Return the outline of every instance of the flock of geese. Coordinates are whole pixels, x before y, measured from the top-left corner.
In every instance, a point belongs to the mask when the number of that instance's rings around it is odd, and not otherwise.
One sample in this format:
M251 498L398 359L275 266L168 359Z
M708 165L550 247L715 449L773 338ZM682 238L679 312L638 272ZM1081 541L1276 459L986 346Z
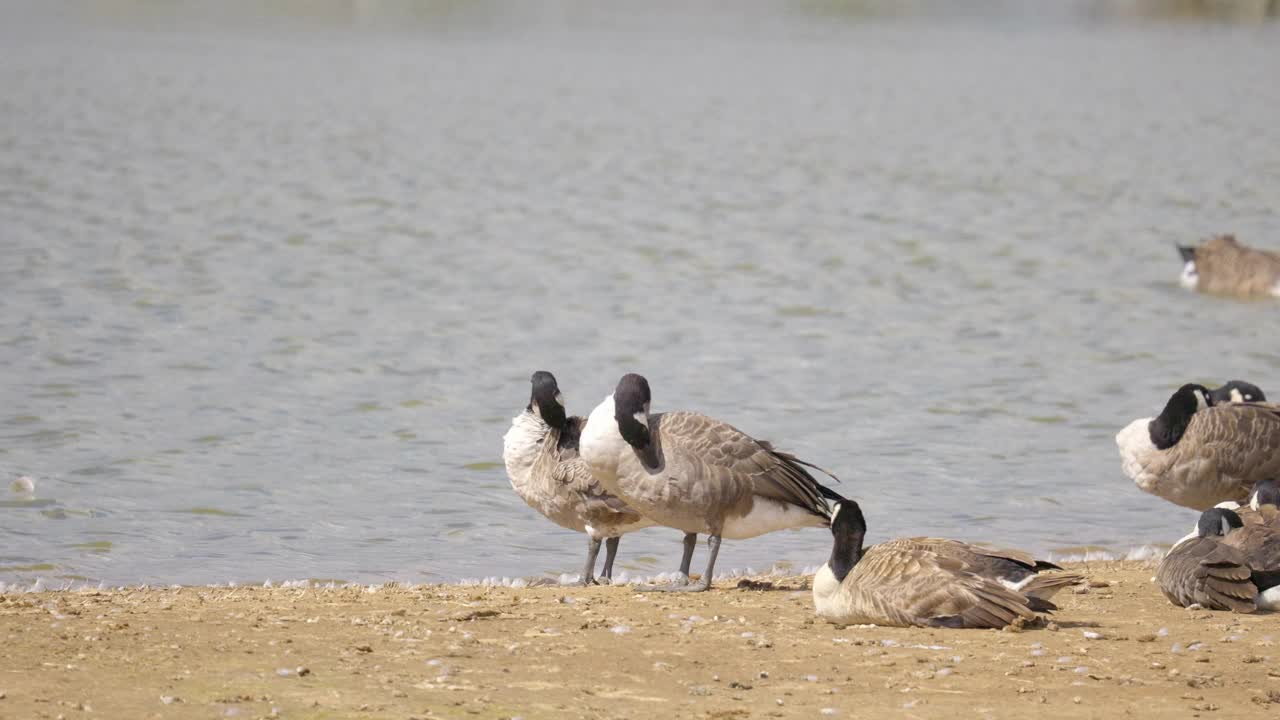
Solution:
M833 538L830 555L813 580L816 614L836 623L961 628L998 628L1054 610L1053 594L1085 579L1024 552L927 537L901 538L865 547L866 522L859 505L818 481L811 470L838 481L832 473L714 418L692 411L651 412L651 389L645 377L628 373L586 419L568 415L557 381L550 372L533 373L529 401L504 436L504 463L513 488L527 504L562 527L587 534L588 548L581 583L610 582L621 535L646 527L663 525L683 532L683 552L676 584L638 587L638 591L681 592L710 590L722 539L746 539L786 528L828 527ZM1280 607L1280 431L1280 405L1268 404L1262 390L1249 382L1232 381L1214 390L1190 383L1174 392L1158 416L1135 420L1116 435L1123 471L1144 491L1203 513L1193 532L1177 542L1162 561L1156 576L1162 591L1174 604L1243 612ZM1183 285L1208 292L1225 292L1233 281L1239 294L1280 294L1280 257L1243 247L1224 235L1193 249L1183 248ZM708 535L706 568L695 583L689 577L698 534ZM599 580L594 571L602 543L607 553Z

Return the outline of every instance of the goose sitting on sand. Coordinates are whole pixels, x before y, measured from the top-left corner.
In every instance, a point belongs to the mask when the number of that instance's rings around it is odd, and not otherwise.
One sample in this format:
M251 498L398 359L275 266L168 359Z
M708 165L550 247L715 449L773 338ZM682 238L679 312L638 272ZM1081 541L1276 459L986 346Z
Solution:
M1234 501L1226 501L1219 503L1215 507L1234 511L1240 518L1245 525L1259 524L1272 526L1280 530L1280 483L1273 479L1268 478L1260 481L1254 485L1247 504L1242 505Z
M1179 246L1178 250L1185 264L1179 281L1183 287L1208 293L1249 297L1280 296L1280 254L1246 247L1238 243L1233 235L1219 235L1196 247Z
M1157 571L1156 579L1163 593L1173 604L1184 607L1195 605L1208 609L1250 613L1258 609L1275 609L1280 606L1280 531L1263 524L1246 524L1235 511L1225 508L1215 507L1203 512L1194 531L1182 539L1166 554Z
M834 623L957 628L1002 628L1020 619L1032 619L1036 612L1049 612L1057 608L1049 599L1060 589L1084 581L1082 576L1069 573L1039 574L1059 567L1018 551L993 550L952 540L928 538L897 539L863 549L866 524L859 505L850 499L836 502L832 516L833 549L829 560L817 573L812 584L816 614Z
M588 553L581 581L583 585L594 584L594 567L602 540L606 546L606 558L602 573L603 579L611 579L613 565L621 535L653 524L616 496L603 490L578 455L578 440L584 421L579 417L567 417L556 379L550 372L538 371L531 376L532 388L530 402L524 411L512 419L512 425L504 437L504 462L513 488L527 504L560 526L587 534L589 542Z
M1202 385L1188 384L1176 390L1158 417L1136 419L1115 436L1124 473L1143 490L1179 505L1203 511L1223 501L1245 502L1256 481L1280 476L1280 408L1271 405L1245 402L1210 405L1209 391Z
M644 516L685 533L680 572L686 584L643 589L658 590L706 591L711 585L721 538L744 539L783 529L826 526L830 516L826 500L840 497L816 481L804 467L816 467L751 436L726 423L695 412L679 411L650 414L651 389L645 377L629 373L620 379L614 391L591 412L580 440L580 453L601 485ZM705 572L695 585L686 583L693 552L698 533L708 534L709 556Z

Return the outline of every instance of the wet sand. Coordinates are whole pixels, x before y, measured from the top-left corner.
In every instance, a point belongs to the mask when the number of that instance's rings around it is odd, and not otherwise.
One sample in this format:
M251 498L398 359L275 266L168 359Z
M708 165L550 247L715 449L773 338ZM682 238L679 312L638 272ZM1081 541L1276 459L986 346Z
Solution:
M642 595L621 587L561 587L193 588L29 593L0 596L0 631L6 642L0 662L0 718L259 718L602 718L937 717L956 712L964 717L1264 717L1280 711L1280 616L1197 612L1170 606L1151 582L1153 563L1103 562L1071 565L1090 576L1092 587L1062 593L1054 621L1016 631L962 631L834 626L813 617L807 577L765 578L755 588L728 581L701 595Z

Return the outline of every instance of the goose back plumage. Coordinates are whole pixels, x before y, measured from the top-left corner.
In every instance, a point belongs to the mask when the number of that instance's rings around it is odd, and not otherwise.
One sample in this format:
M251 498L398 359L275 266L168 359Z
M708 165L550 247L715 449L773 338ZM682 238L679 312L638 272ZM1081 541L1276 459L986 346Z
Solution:
M1156 580L1164 595L1174 604L1182 607L1198 604L1205 608L1251 614L1257 609L1258 590L1252 581L1252 571L1244 554L1237 548L1224 544L1214 537L1192 537L1181 542L1169 551L1158 567Z
M1276 296L1280 293L1280 255L1274 252L1247 247L1239 243L1233 235L1219 235L1190 250L1183 252L1184 257L1190 255L1190 265L1184 275L1184 284L1204 293L1250 297Z
M504 440L504 459L513 490L531 507L562 527L580 532L587 532L598 538L615 537L626 531L652 524L618 497L606 491L594 477L586 464L579 456L576 445L576 437L585 423L584 418L569 417L570 432L564 433L547 425L532 412L526 411L513 420L513 427ZM521 436L529 432L540 434L531 452L516 450L529 442Z
M1036 612L1057 609L1048 599L1061 588L1083 581L1083 577L1071 573L1035 574L1042 570L1058 568L1021 551L988 549L953 540L918 537L892 540L862 549L866 526L860 509L855 501L842 499L836 505L831 524L833 543L831 558L818 570L812 587L816 614L834 623L967 628L997 628L1034 617Z
M1163 450L1156 447L1149 437L1151 419L1136 420L1117 435L1124 472L1143 490L1180 505L1198 510L1205 510L1225 500L1245 502L1254 484L1264 478L1280 476L1280 409L1269 403L1251 403L1247 402L1216 405L1196 411L1175 444Z
M925 550L956 559L962 563L966 571L997 581L1009 589L1039 601L1032 604L1034 610L1050 610L1055 608L1049 600L1059 590L1082 582L1084 577L1074 573L1045 573L1052 570L1063 570L1060 566L1050 562L1039 560L1029 553L1017 550L985 547L948 539L921 537L890 541L896 547Z
M624 498L634 509L662 524L691 533L706 533L731 538L745 538L788 527L824 526L830 518L822 487L796 458L750 436L729 424L692 411L676 411L648 415L648 428L652 445L651 459L626 447L618 454L614 473L596 473L606 488ZM760 522L744 523L747 517L760 517Z
M820 569L814 581L815 608L820 616L837 623L900 626L987 628L1002 628L1018 619L1035 617L1029 599L992 580L971 572L960 559L890 542L869 548L843 581L838 581L828 565Z

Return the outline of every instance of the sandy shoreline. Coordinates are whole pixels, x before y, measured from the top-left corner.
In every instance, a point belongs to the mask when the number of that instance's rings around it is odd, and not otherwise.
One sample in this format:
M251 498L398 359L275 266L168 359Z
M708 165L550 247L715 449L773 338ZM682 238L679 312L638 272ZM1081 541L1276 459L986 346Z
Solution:
M738 588L733 580L701 595L644 596L622 588L420 586L416 588L197 588L29 593L0 595L0 629L7 642L0 664L0 718L239 717L337 718L782 717L934 717L953 712L979 717L1258 716L1280 711L1280 615L1235 615L1173 608L1150 582L1152 562L1075 563L1094 583L1086 592L1062 594L1054 625L1009 632L835 627L813 617L807 577L767 578L768 589Z

